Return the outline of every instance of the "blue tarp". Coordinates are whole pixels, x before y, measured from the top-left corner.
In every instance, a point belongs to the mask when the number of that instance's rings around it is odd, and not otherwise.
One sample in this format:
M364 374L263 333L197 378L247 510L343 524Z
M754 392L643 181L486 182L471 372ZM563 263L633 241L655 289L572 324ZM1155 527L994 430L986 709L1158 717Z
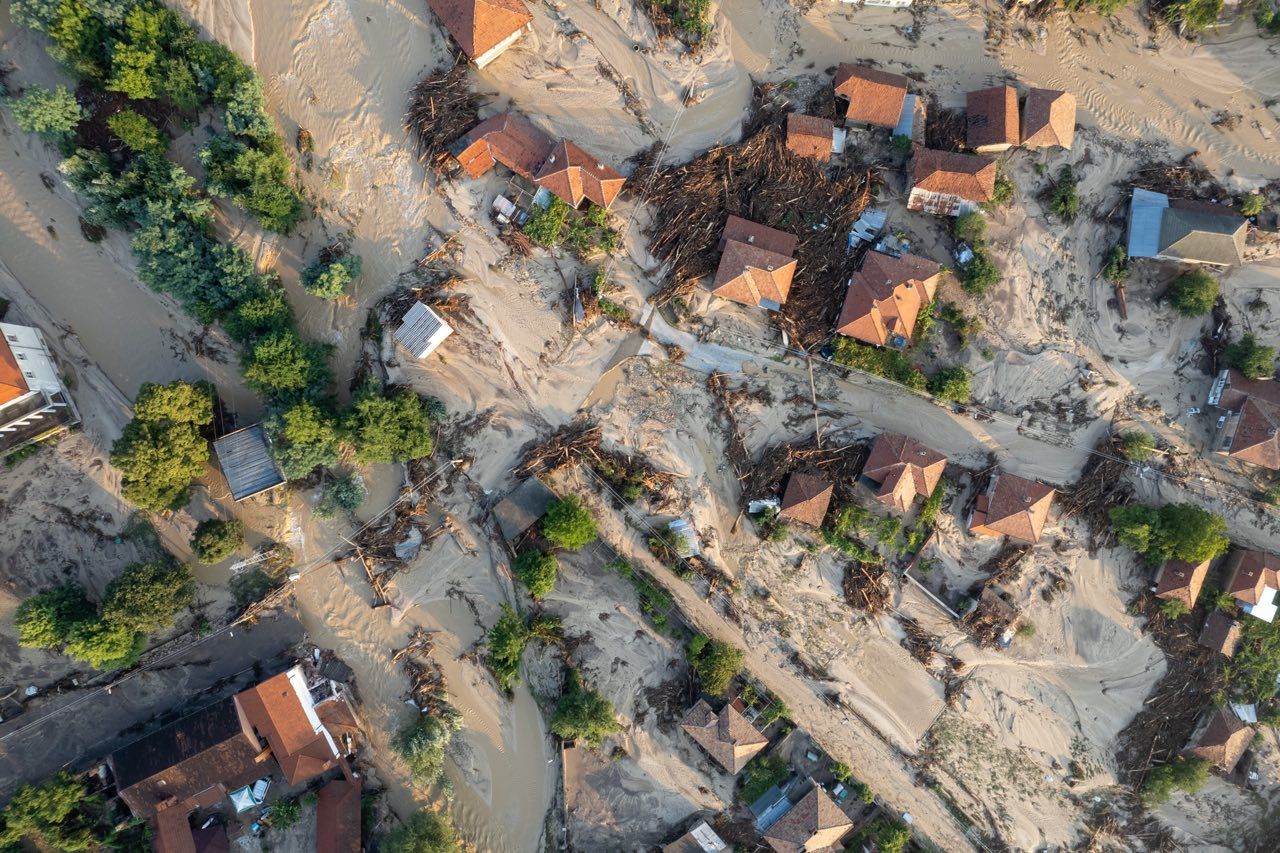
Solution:
M1158 255L1162 220L1169 205L1169 198L1163 194L1135 188L1131 199L1128 245L1128 256L1137 258L1154 257Z

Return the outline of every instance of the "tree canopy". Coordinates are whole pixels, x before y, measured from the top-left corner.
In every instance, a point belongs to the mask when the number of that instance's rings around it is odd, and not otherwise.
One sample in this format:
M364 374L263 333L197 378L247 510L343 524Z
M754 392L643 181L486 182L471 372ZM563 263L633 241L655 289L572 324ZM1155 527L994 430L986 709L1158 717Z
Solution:
M367 386L356 394L344 419L344 430L348 441L354 446L356 460L363 463L383 463L402 462L429 456L434 449L433 425L424 402L408 388L401 388L385 395L375 386Z
M1225 351L1225 360L1229 366L1236 369L1247 378L1255 380L1268 379L1275 375L1275 360L1276 352L1274 347L1259 344L1252 333L1246 333L1240 340L1229 344Z
M340 433L337 417L325 407L305 398L267 421L267 429L272 438L271 453L288 479L303 479L319 466L331 466L337 463L339 456Z
M1124 456L1131 461L1138 462L1144 462L1150 460L1154 454L1155 440L1150 434L1143 430L1130 430L1122 434L1120 438L1120 448Z
M1177 312L1183 316L1194 317L1211 312L1219 294L1219 281L1205 271L1197 269L1186 272L1173 281L1169 288L1168 295L1171 303Z
M45 648L57 648L66 642L74 628L81 623L94 617L95 611L93 606L87 599L82 588L75 584L65 584L27 598L17 608L15 619L18 635L19 644L26 647Z
M301 275L301 284L306 291L321 298L332 300L339 298L353 281L360 276L362 269L361 259L358 255L346 254L326 264L317 261L306 268Z
M52 91L36 85L29 85L22 97L4 99L4 104L12 110L16 124L24 131L55 139L69 135L83 119L84 114L73 93L64 86L59 85Z
M233 555L245 542L243 523L237 520L208 519L200 522L195 529L190 543L193 553L202 564L218 564Z
M559 566L555 556L536 550L522 552L514 561L513 572L535 600L544 597L553 590L557 579Z
M445 751L456 733L463 725L462 715L446 703L441 703L437 711L417 714L403 726L392 739L392 746L408 764L414 786L427 789L443 779Z
M104 619L98 618L78 624L72 631L64 648L66 654L97 669L104 671L130 667L141 655L145 648L145 635L125 625L112 623Z
M990 258L984 248L976 246L973 250L973 257L963 269L961 286L964 291L974 296L979 296L983 294L992 286L999 282L1001 276L999 268Z
M72 853L93 850L98 846L90 816L102 808L101 798L89 793L83 779L61 770L48 781L40 785L24 785L17 789L9 803L0 813L0 849L21 850L24 839L38 840L43 848Z
M179 509L187 503L190 497L191 482L202 475L209 457L208 442L189 424L167 423L159 424L135 420L126 425L121 436L113 445L110 463L123 473L123 497L141 508L159 512L168 509Z
M565 688L550 722L550 730L562 739L582 739L592 746L599 746L606 736L622 729L610 702L595 690L585 688L576 670L569 670Z
M577 495L567 495L552 502L542 520L541 527L542 536L557 547L576 552L597 538L597 524L591 511Z
M115 625L126 626L133 631L150 632L171 627L178 612L190 605L193 597L194 581L187 566L163 559L132 564L108 584L103 597L101 612L103 618Z
M972 395L971 386L971 374L967 369L958 366L944 367L927 380L927 390L937 399L944 402L967 403Z
M1208 778L1209 762L1203 758L1193 757L1178 757L1171 763L1152 768L1149 772L1142 790L1142 796L1148 805L1153 806L1166 802L1175 790L1180 790L1190 793L1195 793L1203 787Z
M711 639L699 634L690 639L688 650L688 659L700 678L703 688L709 693L722 696L728 689L732 680L742 668L744 657L742 650L724 641Z
M414 814L402 825L383 836L379 842L379 849L388 853L461 853L462 847L457 839L455 831L447 815L442 815L426 809Z
M1213 558L1225 552L1229 545L1226 523L1222 517L1195 505L1182 503L1167 504L1158 508L1133 503L1112 507L1110 511L1111 524L1118 541L1144 556L1153 565L1171 559L1197 563Z
M332 378L328 364L330 348L325 345L304 341L294 329L287 329L267 333L247 348L242 358L243 375L249 387L268 398L293 399L327 385Z

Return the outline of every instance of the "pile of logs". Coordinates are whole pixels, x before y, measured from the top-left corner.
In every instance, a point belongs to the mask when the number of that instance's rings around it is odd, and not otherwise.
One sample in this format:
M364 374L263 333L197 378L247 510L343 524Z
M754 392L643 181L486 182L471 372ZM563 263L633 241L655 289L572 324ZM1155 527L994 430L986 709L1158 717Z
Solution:
M888 573L882 566L850 560L846 563L842 586L846 602L853 608L873 616L881 614L889 608L891 591Z
M422 79L411 92L410 105L405 117L405 126L415 140L420 160L441 174L450 172L449 146L478 123L478 109L481 102L480 96L472 92L469 84L468 63L460 54L456 63L443 74L436 73Z

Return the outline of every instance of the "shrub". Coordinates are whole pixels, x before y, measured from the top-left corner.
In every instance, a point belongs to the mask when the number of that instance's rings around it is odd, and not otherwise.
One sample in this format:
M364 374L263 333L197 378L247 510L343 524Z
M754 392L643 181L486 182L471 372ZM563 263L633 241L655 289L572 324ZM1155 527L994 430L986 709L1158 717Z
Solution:
M1267 206L1265 197L1259 193L1255 192L1247 196L1241 203L1240 210L1241 214L1247 217L1253 217L1263 212Z
M73 93L61 85L51 91L37 85L29 85L21 98L5 98L4 102L13 113L16 124L25 132L39 134L47 138L56 139L68 136L84 118L84 114Z
M963 290L973 296L981 296L992 286L1000 281L1000 270L990 258L982 247L975 247L973 258L964 266L961 284Z
M366 385L355 397L344 418L343 425L346 439L354 446L356 460L362 463L385 464L423 458L431 455L434 449L433 424L423 400L406 387L385 394L375 385Z
M597 748L608 735L621 730L614 709L610 702L595 690L585 689L577 670L569 670L564 691L549 724L550 730L562 739L580 739Z
M27 598L18 606L15 616L19 644L24 647L41 648L57 648L66 642L77 625L93 618L95 609L87 600L83 589L76 584L68 583Z
M0 814L0 849L13 850L26 849L22 843L26 838L40 842L38 848L76 853L97 849L99 845L89 816L101 812L101 796L90 794L83 779L66 771L60 771L42 785L22 785Z
M162 132L145 117L136 111L125 109L107 119L107 125L112 132L127 148L138 154L163 154L168 146L168 141Z
M73 658L102 671L126 668L136 662L145 649L145 635L124 625L114 624L104 619L94 619L78 624L68 637L64 652Z
M1280 676L1280 623L1268 623L1258 619L1243 619L1241 625L1241 641L1234 656L1226 663L1225 678L1232 694L1249 702L1262 702L1275 696L1277 680ZM1232 599L1231 606L1237 603Z
M1151 768L1142 790L1143 799L1150 807L1165 803L1176 789L1189 793L1195 793L1203 787L1208 777L1209 763L1205 759L1193 757L1187 758L1179 757L1169 764Z
M487 634L487 643L486 662L501 688L508 692L513 684L519 685L518 672L523 653L529 640L529 631L526 621L508 605L504 603L502 607L502 614Z
M150 562L132 564L106 586L101 607L101 615L108 622L140 632L149 632L171 627L177 614L192 602L194 581L188 568L184 565L171 563L167 560L156 560Z
M362 264L360 256L347 254L340 257L326 265L317 261L304 270L301 277L301 284L306 291L321 298L333 300L343 295L350 284L361 275Z
M1162 7L1163 15L1172 23L1180 24L1190 34L1195 34L1206 28L1215 25L1222 12L1223 0L1171 0Z
M463 725L462 714L442 701L434 712L419 713L402 727L392 739L391 746L407 763L413 785L420 788L430 788L443 778L445 753L455 734Z
M988 228L987 221L980 211L971 211L954 218L954 229L955 235L959 240L966 241L975 247L985 242Z
M1091 11L1101 15L1112 15L1131 4L1132 0L1064 0L1063 4L1066 9L1073 11Z
M217 564L228 558L245 544L244 525L238 520L225 521L217 519L210 519L198 523L191 541L191 547L194 554L202 564Z
M875 798L874 792L869 786L864 783L858 782L853 787L854 795L865 804L870 804L874 802Z
M522 228L528 237L543 246L554 247L561 242L563 232L571 211L567 203L556 196L552 196L550 203L544 207L533 208Z
M571 551L577 551L597 538L597 526L592 512L577 495L568 495L552 502L542 520L540 533L554 546Z
M1015 633L1018 638L1029 639L1035 636L1037 632L1035 624L1029 621L1021 621L1018 626Z
M873 347L849 337L836 335L833 360L840 365L880 376L917 391L923 391L926 386L925 377L916 366L912 364L905 354L895 349Z
M1247 333L1238 341L1227 345L1225 353L1225 359L1228 365L1234 368L1249 379L1258 380L1271 378L1275 373L1275 349L1270 346L1259 345L1252 333Z
M247 385L256 392L270 398L295 398L326 386L332 378L327 364L330 348L324 345L304 341L294 329L269 332L247 348L242 355L243 374Z
M1112 507L1109 513L1112 526L1118 541L1143 555L1153 566L1171 558L1196 563L1216 557L1225 551L1230 544L1226 534L1226 521L1220 516L1192 504L1167 504L1156 509L1138 503Z
M842 783L847 783L852 777L853 770L847 763L841 762L835 762L830 766L830 771L835 780Z
M1155 440L1149 433L1141 430L1130 430L1122 434L1119 441L1121 453L1128 459L1135 462L1144 462L1150 460L1154 454Z
M790 776L790 768L782 758L772 754L760 754L751 759L743 770L740 797L743 803L750 805L760 798L774 786L780 784Z
M339 476L326 481L322 487L322 494L313 511L319 518L333 518L341 512L352 513L361 505L367 494L366 486L358 473L353 472L343 476Z
M1174 280L1170 286L1168 294L1171 303L1177 312L1183 316L1190 317L1200 316L1211 311L1219 295L1219 283L1214 277L1202 270L1197 269L1185 273Z
M1007 175L1000 171L995 180L992 199L982 206L986 209L991 210L1006 206L1013 201L1016 191L1016 186Z
M550 593L554 588L558 574L558 562L554 556L537 550L524 551L513 563L513 572L526 588L533 599L539 599Z
M953 366L942 369L930 377L927 383L927 389L935 398L943 402L965 403L971 398L971 373L963 367Z
M971 338L982 332L983 328L981 320L975 317L966 316L958 306L950 302L946 302L942 304L939 314L942 320L950 325L958 337L960 346L965 346Z
M891 138L891 144L894 151L903 154L909 154L912 149L912 138L906 135L896 134Z
M727 691L732 680L742 668L744 656L742 651L728 643L696 635L689 643L689 661L701 680L703 688L711 694L722 695Z
M306 478L316 467L334 465L338 462L340 436L337 418L332 412L309 400L303 400L267 420L267 429L273 440L270 446L272 455L288 479Z
M1119 284L1125 282L1130 277L1130 269L1127 249L1124 245L1118 244L1111 249L1106 256L1102 270L1103 277L1112 284Z
M1160 610L1165 617L1170 620L1176 620L1189 613L1190 609L1186 603L1180 599L1166 599L1160 605Z
M462 853L463 848L457 839L456 833L447 815L443 815L427 810L421 810L413 815L400 826L386 834L379 840L378 849L387 853Z
M762 711L760 718L760 724L762 728L766 728L776 721L790 715L790 710L786 704L781 699L774 697L773 702Z
M1078 182L1070 166L1064 164L1059 172L1058 179L1051 195L1051 207L1058 218L1065 222L1072 222L1078 214L1081 201L1077 186Z
M911 839L910 829L904 824L891 818L881 816L876 818L870 825L866 831L870 839L874 842L879 853L902 853Z
M298 798L286 798L275 801L269 808L268 821L271 827L282 830L292 827L300 817L302 804Z

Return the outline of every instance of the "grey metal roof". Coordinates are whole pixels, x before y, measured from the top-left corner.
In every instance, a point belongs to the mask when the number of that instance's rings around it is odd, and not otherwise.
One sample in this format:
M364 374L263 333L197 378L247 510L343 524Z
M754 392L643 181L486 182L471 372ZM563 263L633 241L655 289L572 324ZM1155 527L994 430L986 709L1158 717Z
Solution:
M498 523L504 537L509 541L515 540L541 519L550 505L556 498L555 494L535 477L530 477L518 486L493 508L493 514Z
M435 312L422 302L415 302L405 314L400 325L394 333L395 340L416 358L424 358L452 333L452 328Z
M224 436L214 441L214 450L220 467L227 481L234 499L240 501L279 486L286 481L269 453L267 440L261 425L251 425Z
M1128 256L1135 258L1148 258L1157 256L1160 252L1160 242L1161 222L1169 203L1168 197L1163 194L1135 188L1131 200L1129 223Z
M898 123L892 135L899 136L913 137L917 95L908 93L904 98Z
M1242 260L1246 225L1243 218L1233 215L1229 208L1223 208L1223 213L1210 212L1203 209L1187 209L1174 203L1163 215L1160 230L1160 254L1166 257L1219 265L1232 265Z

